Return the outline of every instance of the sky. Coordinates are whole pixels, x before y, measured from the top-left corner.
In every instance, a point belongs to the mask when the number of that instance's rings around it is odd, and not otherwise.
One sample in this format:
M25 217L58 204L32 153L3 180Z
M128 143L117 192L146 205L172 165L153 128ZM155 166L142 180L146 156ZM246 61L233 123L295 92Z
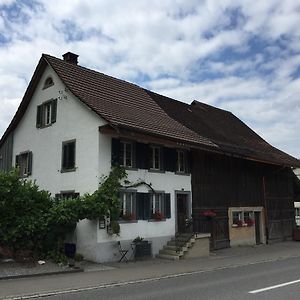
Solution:
M187 103L197 100L232 112L265 139L274 146L300 159L300 0L266 0L262 1L244 0L209 0L125 0L63 0L0 0L0 137L4 133L18 107L41 55L45 53L61 58L64 53L70 51L79 55L79 64L118 78L129 81L156 92Z

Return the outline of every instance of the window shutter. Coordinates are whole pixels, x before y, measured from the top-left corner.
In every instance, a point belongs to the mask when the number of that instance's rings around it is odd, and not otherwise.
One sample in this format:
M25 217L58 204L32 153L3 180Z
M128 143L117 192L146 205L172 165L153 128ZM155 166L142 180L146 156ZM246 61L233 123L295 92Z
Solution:
M136 142L132 142L131 146L132 144L132 167L135 168L137 167L137 162L136 147Z
M160 170L163 171L165 170L164 161L164 148L162 147L161 146L159 152L160 150Z
M112 138L112 150L111 159L111 163L113 166L121 164L120 163L120 140L118 139Z
M150 209L151 209L150 204L150 194L148 193L137 193L136 196L137 215L137 219L140 220L146 220L150 219L151 214Z
M42 126L42 105L38 105L40 106L37 106L37 111L36 122L36 126L37 128L41 128Z
M186 151L185 153L185 157L186 173L191 173L191 153L190 151Z
M57 112L57 99L54 99L51 103L51 123L55 123L56 122Z
M148 159L148 145L143 143L138 143L137 141L136 146L136 167L140 169L147 169L148 167L148 163L147 165Z
M164 159L164 165L165 171L176 172L177 170L177 153L176 149L164 147L164 155L163 153Z
M137 200L136 193L133 193L132 208L132 213L135 214L135 218L137 219Z
M32 174L32 152L28 152L27 161L27 170L28 170L27 174L30 175Z
M146 168L147 166L147 169L151 169L153 165L153 149L149 144L148 147L146 154L147 164Z
M167 218L171 218L171 206L170 193L166 193L165 195L164 193L164 197L165 213L165 217Z

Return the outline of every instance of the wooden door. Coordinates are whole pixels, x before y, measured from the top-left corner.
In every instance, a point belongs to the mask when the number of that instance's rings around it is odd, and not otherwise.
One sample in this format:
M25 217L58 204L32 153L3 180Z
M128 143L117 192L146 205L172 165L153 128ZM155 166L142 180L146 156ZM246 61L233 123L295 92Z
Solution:
M186 221L188 218L188 211L189 207L188 202L188 194L177 194L177 229L179 233L183 233L186 232Z

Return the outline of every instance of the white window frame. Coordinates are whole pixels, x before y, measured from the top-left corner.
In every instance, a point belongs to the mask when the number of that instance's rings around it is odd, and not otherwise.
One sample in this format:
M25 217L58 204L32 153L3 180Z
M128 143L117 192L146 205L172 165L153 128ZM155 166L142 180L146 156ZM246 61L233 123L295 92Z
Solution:
M151 148L151 163L150 169L155 170L160 170L161 168L161 147L152 145ZM156 155L157 153L157 156ZM157 161L156 159L157 158Z
M164 200L163 202L164 196L164 194L162 193L154 193L156 194L151 194L151 213L154 214L157 212L162 213L164 216L165 214L165 210L163 206ZM156 202L158 199L158 210L157 207Z
M121 208L121 213L120 217L121 217L127 214L134 215L134 220L137 218L136 213L136 205L134 202L136 198L136 192L134 191L122 191L120 194L120 198L121 204L120 202ZM129 210L127 210L127 201L129 201Z
M177 150L177 172L180 173L186 173L186 151L182 150Z
M120 142L122 149L122 155L123 153L121 160L122 158L122 161L121 166L128 167L132 168L133 166L133 143L128 141L122 141ZM130 145L130 164L127 164L127 146Z
M52 102L48 102L44 104L44 111L43 109L44 117L43 115L44 122L44 126L47 126L51 124L51 120L52 108Z

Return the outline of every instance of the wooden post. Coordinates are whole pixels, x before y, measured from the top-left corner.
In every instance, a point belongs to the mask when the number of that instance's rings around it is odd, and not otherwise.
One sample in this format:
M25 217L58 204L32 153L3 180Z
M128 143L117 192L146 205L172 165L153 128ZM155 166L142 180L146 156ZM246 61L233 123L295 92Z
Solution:
M265 180L265 176L263 176L263 193L264 209L265 225L266 240L266 244L268 244L269 240L269 230L268 213L267 208L266 191Z

